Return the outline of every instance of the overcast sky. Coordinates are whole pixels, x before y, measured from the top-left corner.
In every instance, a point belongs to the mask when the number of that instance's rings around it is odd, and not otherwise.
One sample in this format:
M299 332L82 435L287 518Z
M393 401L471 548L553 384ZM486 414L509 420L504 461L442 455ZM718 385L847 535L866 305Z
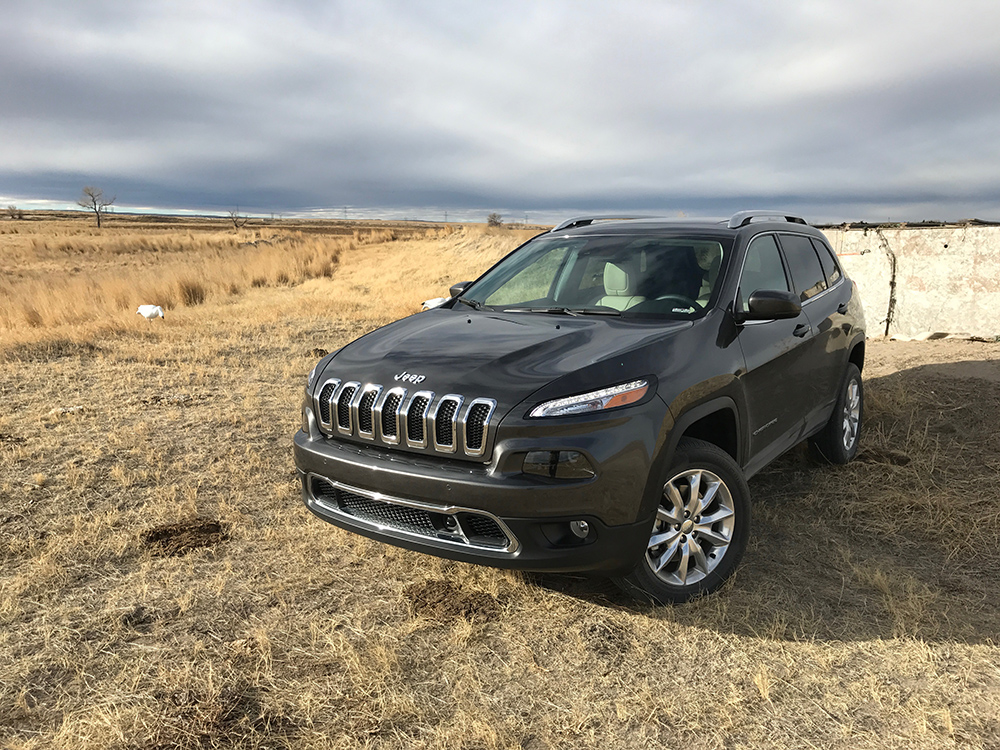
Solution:
M327 210L423 218L482 218L495 209L511 219L551 220L582 211L724 215L741 208L792 208L814 221L1000 218L1000 2L917 0L594 2L299 0L129 2L5 0L0 18L0 201L25 206L72 205L86 184L118 196L119 210L145 207L291 214Z

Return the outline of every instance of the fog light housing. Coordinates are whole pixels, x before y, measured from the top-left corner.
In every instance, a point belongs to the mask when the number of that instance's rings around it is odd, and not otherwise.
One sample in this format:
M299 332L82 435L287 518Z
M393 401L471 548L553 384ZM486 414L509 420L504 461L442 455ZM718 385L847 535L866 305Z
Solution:
M569 523L571 532L577 537L581 539L586 539L590 532L590 526L588 522L584 520L574 520Z
M533 451L526 454L522 467L522 473L561 479L588 479L594 477L596 473L592 465L585 455L577 451Z

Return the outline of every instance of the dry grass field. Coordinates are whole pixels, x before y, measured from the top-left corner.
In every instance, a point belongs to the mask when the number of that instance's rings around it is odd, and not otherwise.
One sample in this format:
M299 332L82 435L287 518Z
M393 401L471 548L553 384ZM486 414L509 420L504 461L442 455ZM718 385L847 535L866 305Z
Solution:
M735 578L718 594L687 605L659 609L635 603L602 580L507 573L414 554L343 532L310 515L301 504L290 455L306 373L323 352L416 309L457 280L473 277L531 233L454 227L279 223L234 229L222 222L114 218L99 234L84 218L36 216L0 223L0 746L5 750L224 748L453 748L467 750L569 748L1000 748L1000 344L946 341L915 343L870 342L866 375L868 410L860 459L848 467L818 466L797 450L751 481L756 511L751 546ZM139 303L162 304L166 319L148 322L133 313Z

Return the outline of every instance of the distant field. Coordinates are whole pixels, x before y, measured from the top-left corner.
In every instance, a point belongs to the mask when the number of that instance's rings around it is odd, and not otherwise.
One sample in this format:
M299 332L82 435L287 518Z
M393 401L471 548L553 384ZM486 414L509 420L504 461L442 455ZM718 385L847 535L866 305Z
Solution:
M634 603L606 582L574 576L531 576L454 563L385 546L323 524L302 507L290 455L305 376L320 355L445 293L450 283L474 277L533 232L436 225L279 222L236 229L220 221L113 220L100 233L82 218L0 222L0 747L6 750L215 748L602 748L1000 748L1000 436L1000 344L948 341L907 344L871 341L866 369L868 408L860 460L844 469L815 465L797 450L751 482L756 512L750 549L736 576L719 594L685 606L657 609ZM148 322L133 313L139 303L163 304L167 318Z

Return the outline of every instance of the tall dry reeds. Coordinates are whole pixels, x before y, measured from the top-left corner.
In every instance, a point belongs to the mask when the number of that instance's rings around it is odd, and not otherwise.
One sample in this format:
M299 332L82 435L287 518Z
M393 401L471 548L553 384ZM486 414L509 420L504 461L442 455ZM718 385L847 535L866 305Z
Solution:
M354 238L309 236L296 233L240 242L238 238L184 235L155 238L110 238L106 244L88 237L86 247L74 245L74 241L34 238L14 262L27 270L20 275L6 274L0 278L0 329L36 328L90 321L143 304L158 304L166 309L203 304L209 298L238 294L250 286L292 285L310 278L332 276L344 248L355 246ZM78 246L90 262L80 261L87 268L46 269L53 256L71 252ZM130 262L121 265L102 263L100 256L128 254ZM33 256L34 264L25 256Z

